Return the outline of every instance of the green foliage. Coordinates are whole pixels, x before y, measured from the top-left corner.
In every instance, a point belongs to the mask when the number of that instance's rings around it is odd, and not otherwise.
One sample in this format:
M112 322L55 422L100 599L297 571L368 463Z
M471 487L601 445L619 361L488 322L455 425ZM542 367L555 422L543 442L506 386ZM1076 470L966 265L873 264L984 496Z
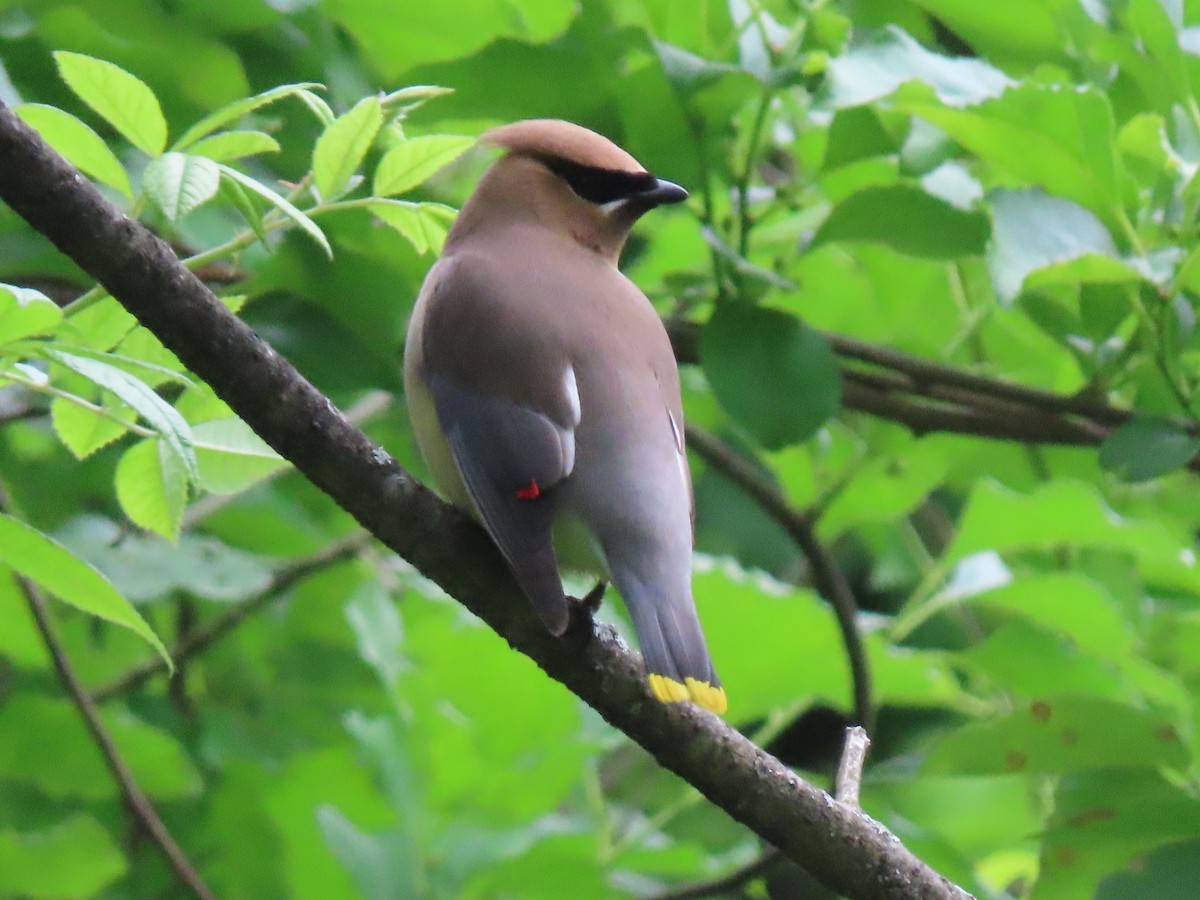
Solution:
M664 312L698 325L700 365L683 368L687 422L719 434L814 523L855 590L881 719L862 802L921 856L982 897L1191 896L1200 836L1200 573L1200 485L1186 468L1200 446L1200 248L1200 8L1179 2L896 0L851 4L674 0L295 4L208 0L43 0L0 14L0 97L129 214L152 226L244 318L344 409L377 387L396 391L404 325L423 277L488 156L474 137L505 120L565 116L613 137L655 173L686 185L693 198L638 225L624 268ZM635 896L723 873L753 858L760 846L406 567L376 551L284 575L353 528L119 305L4 209L0 213L0 580L0 895L151 898L179 893L147 843L130 842L116 787L54 675L12 571L70 605L53 609L70 660L89 687L102 692L127 672L234 614L235 626L179 662L178 680L152 679L103 702L103 722L172 830L220 897ZM839 746L812 723L824 709L849 711L853 684L833 611L812 589L806 558L755 504L694 455L698 551L694 590L737 725L819 781ZM908 430L862 410L867 387L885 414L923 378L865 364L828 332L1061 396L1074 415L1104 401L1134 415L1084 423L1099 446L1066 447ZM394 407L365 425L408 469L424 474L404 415ZM1025 414L999 400L978 409L1027 434L1060 413Z

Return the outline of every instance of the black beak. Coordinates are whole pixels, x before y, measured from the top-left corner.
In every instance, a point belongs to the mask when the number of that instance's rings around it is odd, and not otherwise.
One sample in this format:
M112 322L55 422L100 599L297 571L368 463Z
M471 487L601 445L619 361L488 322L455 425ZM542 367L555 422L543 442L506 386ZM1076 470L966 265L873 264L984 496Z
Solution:
M690 196L684 188L672 182L656 178L654 186L635 195L636 200L641 204L648 204L653 206L675 204L685 200Z

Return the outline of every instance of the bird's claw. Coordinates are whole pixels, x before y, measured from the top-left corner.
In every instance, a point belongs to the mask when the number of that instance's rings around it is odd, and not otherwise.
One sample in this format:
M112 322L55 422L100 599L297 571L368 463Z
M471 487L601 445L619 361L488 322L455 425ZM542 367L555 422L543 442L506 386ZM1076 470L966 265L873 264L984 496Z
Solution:
M581 620L590 624L599 608L603 599L608 583L601 579L590 591L581 598L569 596L572 620Z

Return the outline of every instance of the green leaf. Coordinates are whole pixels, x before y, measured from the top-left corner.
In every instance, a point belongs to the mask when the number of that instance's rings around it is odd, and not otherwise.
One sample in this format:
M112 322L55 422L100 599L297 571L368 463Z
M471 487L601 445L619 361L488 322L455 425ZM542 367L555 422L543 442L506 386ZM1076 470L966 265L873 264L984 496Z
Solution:
M993 240L988 257L988 265L994 287L1002 301L1011 302L1018 296L1032 274L1068 263L1077 263L1066 277L1073 280L1103 283L1141 280L1143 276L1120 259L1108 230L1092 212L1069 200L1049 196L1037 189L1025 191L998 191L992 196ZM1048 278L1038 284L1050 283Z
M92 816L76 813L54 825L37 831L0 830L0 885L14 895L41 900L85 900L96 895L127 871L127 863L120 849L106 830Z
M263 225L261 211L248 194L238 183L228 178L222 178L220 192L233 203L244 220L248 224L263 247L269 247L267 233Z
M235 494L290 465L260 438L240 419L236 417L210 421L193 426L193 438L200 470L199 484L204 490L217 494Z
M138 325L136 318L111 296L105 295L97 302L80 311L69 313L61 332L74 344L101 350L108 350L117 344Z
M138 413L162 438L166 446L179 461L188 480L193 483L198 479L198 468L193 447L190 427L185 419L168 403L138 378L107 363L54 349L46 349L47 356L88 379L103 389L110 391Z
M333 251L325 235L312 219L286 199L249 176L222 163L218 163L221 173L239 186L246 189L267 201L311 237L325 252L329 258L333 259Z
M1122 206L1127 179L1117 150L1113 109L1108 97L1098 90L1024 84L976 107L955 109L918 100L897 105L933 124L1008 179L1000 183L1018 182L1043 189L1046 193L1071 200L1099 215L1110 229L1123 227Z
M944 735L932 746L922 770L931 773L982 774L1016 773L1049 774L1101 768L1141 768L1180 767L1189 757L1175 724L1155 712L1101 698L1054 695L1050 685L1047 696L1013 712L990 721L973 724Z
M1160 585L1193 592L1200 591L1200 573L1191 561L1192 537L1169 527L1165 520L1121 517L1115 514L1093 486L1061 477L1027 494L1007 489L989 478L980 480L972 491L958 523L958 531L946 552L943 562L952 564L984 551L1007 552L1063 546L1107 548L1131 554L1143 576Z
M367 97L357 103L353 108L333 122L318 139L313 152L313 174L318 194L324 202L334 198L343 192L352 175L357 171L383 123L383 113L379 98Z
M211 601L226 603L258 595L268 588L271 578L271 566L263 557L227 545L214 537L185 533L173 543L158 536L133 533L112 520L94 515L76 516L56 534L57 539L108 577L119 590L134 603L152 601L178 591Z
M826 91L829 104L836 108L860 105L890 95L906 82L917 81L929 86L944 105L956 107L970 105L999 95L1013 83L1005 74L982 60L942 56L927 50L901 29L892 26L875 38L832 60L829 65Z
M59 801L119 801L120 789L74 705L67 700L47 697L31 691L16 694L0 708L0 731L7 737L0 745L0 777L6 782L32 786L47 798ZM120 706L100 710L101 719L141 789L153 800L171 801L197 797L205 785L182 744L167 732L145 723Z
M170 664L170 659L163 644L129 602L119 594L110 582L93 567L73 555L61 545L33 528L0 512L0 561L39 585L49 593L89 614L129 629L147 641Z
M302 90L297 93L298 98L309 108L323 128L328 128L336 119L334 112L325 100L318 95L309 90Z
M353 877L361 896L367 900L402 900L419 894L414 867L409 863L415 855L410 848L398 846L406 835L393 832L370 834L361 831L333 806L323 805L317 809L317 820L327 847Z
M216 163L202 156L194 156L176 152L168 152L156 158L147 166L143 176L143 187L147 194L171 221L177 220L214 197L220 182L220 171Z
M149 87L125 70L109 62L81 54L64 51L55 51L54 56L61 76L75 94L133 144L151 157L158 155L166 146L167 126L157 99Z
M46 142L78 169L96 180L113 188L127 197L132 197L132 189L127 175L122 165L100 136L81 120L58 108L40 104L23 104L15 110L18 116L37 131Z
M476 143L473 138L449 135L429 135L410 139L388 151L381 160L375 173L374 194L380 197L386 197L406 192L420 185L440 169L452 162Z
M218 162L238 159L263 153L276 153L280 151L280 146L274 138L262 131L242 130L221 132L202 139L191 146L191 154L205 157Z
M51 420L56 434L76 459L83 459L127 433L128 426L93 409L88 401L81 402L63 397L56 397L51 404Z
M23 338L52 332L62 320L62 312L55 303L39 291L14 285L0 283L0 346Z
M372 70L380 73L385 80L393 80L419 64L463 59L506 37L527 47L548 41L565 30L578 13L578 5L572 0L540 0L534 4L515 6L505 0L483 0L464 5L449 3L431 3L407 8L403 27L396 27L381 19L377 0L342 0L330 12L335 22L353 36Z
M160 440L151 439L138 442L123 454L117 467L115 483L117 498L128 518L140 527L154 532L170 540L178 539L188 492L188 480L176 456L165 451Z
M435 253L440 252L448 231L448 227L455 214L454 210L441 204L378 199L369 204L370 210L386 224L395 229L411 243L418 253L423 255L431 250Z
M1148 481L1183 467L1200 452L1200 437L1172 422L1133 418L1111 433L1101 445L1099 458L1102 466L1115 473L1125 481L1136 482Z
M1146 900L1173 897L1189 898L1195 885L1194 871L1177 884L1184 890L1178 895L1139 891L1133 884L1129 892L1109 893L1097 888L1097 882L1109 874L1127 867L1134 871L1142 869L1142 864L1133 865L1136 856L1162 844L1200 836L1200 801L1182 785L1171 783L1159 773L1136 769L1113 769L1072 773L1060 779L1054 793L1052 811L1044 825L1038 880L1030 896L1034 900L1117 900L1123 898Z
M794 316L775 310L728 302L721 304L703 330L700 345L700 360L716 397L726 411L767 449L776 449L810 438L841 406L841 380L837 360L825 339Z
M899 252L918 257L948 259L983 254L989 234L988 218L981 212L966 212L911 185L893 184L866 188L853 194L835 206L812 240L813 248L834 241L869 241L886 244Z
M237 100L214 111L189 128L175 143L172 149L181 151L195 144L202 138L249 113L267 105L290 96L298 95L311 88L321 88L321 84L305 82L281 85L262 92L254 96Z
M395 691L405 666L401 648L403 643L403 624L394 602L384 587L376 580L365 580L346 604L345 614L356 636L359 656L374 670L388 692Z

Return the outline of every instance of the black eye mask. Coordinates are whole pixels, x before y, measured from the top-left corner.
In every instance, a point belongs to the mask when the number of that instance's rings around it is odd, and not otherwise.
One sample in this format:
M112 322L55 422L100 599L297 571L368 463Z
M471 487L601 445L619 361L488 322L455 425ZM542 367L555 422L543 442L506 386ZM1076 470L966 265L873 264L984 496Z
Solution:
M574 193L583 199L598 205L629 198L655 190L659 184L658 179L648 173L637 173L587 166L554 157L543 160L548 168L567 183Z

